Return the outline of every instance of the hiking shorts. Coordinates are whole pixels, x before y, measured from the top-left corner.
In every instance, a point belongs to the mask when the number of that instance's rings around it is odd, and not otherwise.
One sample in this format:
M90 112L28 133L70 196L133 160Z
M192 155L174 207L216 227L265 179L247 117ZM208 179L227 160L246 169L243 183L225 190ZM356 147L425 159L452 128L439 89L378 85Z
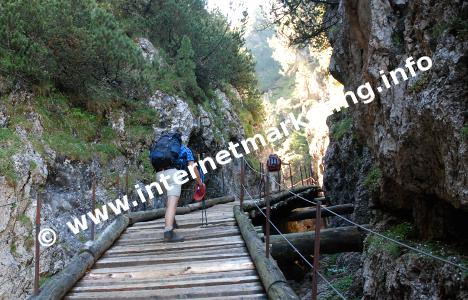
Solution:
M167 191L162 183L160 184L162 189L166 192L167 196L173 196L180 197L181 193L181 185L174 182L174 175L178 170L174 168L173 169L169 169L161 171L156 173L156 179L158 182L162 182L160 180L160 176L163 174L166 178L169 177L167 181L169 188Z

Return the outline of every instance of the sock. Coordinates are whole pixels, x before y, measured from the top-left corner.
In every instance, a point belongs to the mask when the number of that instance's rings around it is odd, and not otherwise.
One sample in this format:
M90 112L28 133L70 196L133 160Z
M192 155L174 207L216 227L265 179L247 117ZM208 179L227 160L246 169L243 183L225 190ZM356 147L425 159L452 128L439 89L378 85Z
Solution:
M165 227L164 232L168 232L173 230L173 227Z

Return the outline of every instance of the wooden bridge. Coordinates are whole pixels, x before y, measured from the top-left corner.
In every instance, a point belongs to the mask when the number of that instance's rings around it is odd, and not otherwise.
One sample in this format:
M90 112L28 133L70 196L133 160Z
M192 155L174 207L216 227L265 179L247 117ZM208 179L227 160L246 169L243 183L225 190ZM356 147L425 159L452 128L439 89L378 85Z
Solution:
M201 213L197 211L176 217L180 228L176 231L185 237L185 241L181 243L163 243L164 219L136 223L126 229L114 244L94 265L67 295L64 299L176 299L268 299L235 220L233 210L234 202L213 206L207 210L209 225L201 228Z
M207 209L208 225L202 226L201 203L194 203L184 207L177 207L178 233L185 237L185 241L181 243L163 243L163 234L165 209L127 213L116 218L99 236L96 240L86 244L61 272L48 281L32 299L158 299L299 299L289 285L270 253L281 258L293 257L293 251L280 243L274 248L269 238L269 228L263 241L264 233L254 227L249 216L254 217L253 210L255 206L261 210L269 207L290 210L304 205L297 196L316 198L321 190L315 186L294 187L291 191L299 193L295 196L286 191L243 202L241 210L241 203L232 196L228 196L206 200L205 205ZM311 255L306 243L297 243L307 255ZM313 249L314 237L308 237L309 242ZM335 245L331 248L345 248L349 245ZM311 218L309 211L305 218Z

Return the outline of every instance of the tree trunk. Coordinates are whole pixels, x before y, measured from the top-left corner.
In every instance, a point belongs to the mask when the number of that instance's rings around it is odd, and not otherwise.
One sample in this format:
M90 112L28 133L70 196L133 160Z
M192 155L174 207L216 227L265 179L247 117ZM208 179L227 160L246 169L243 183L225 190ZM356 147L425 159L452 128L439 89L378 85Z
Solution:
M336 213L340 215L353 213L354 209L354 205L352 204L342 204L344 205L339 205L327 207L327 210L323 209L322 208L321 213L322 217L328 217L333 216L335 215L328 211L329 210ZM288 221L296 221L308 219L315 219L316 217L316 209L314 208L309 208L300 211L296 211L292 212L288 215Z
M290 287L286 279L274 260L274 259L266 257L264 244L263 244L258 236L256 231L249 218L241 211L239 206L234 206L234 214L237 221L238 225L251 257L254 263L263 285L268 295L269 299L278 300L296 300L300 299Z
M329 254L344 252L361 252L363 248L363 242L365 235L358 227L354 226L334 228L321 230L320 237L320 253ZM295 260L300 258L298 255L281 235L274 235L270 237L270 243L272 244L271 251L273 257L278 260ZM306 257L313 256L315 232L306 232L304 233L293 233L283 235Z

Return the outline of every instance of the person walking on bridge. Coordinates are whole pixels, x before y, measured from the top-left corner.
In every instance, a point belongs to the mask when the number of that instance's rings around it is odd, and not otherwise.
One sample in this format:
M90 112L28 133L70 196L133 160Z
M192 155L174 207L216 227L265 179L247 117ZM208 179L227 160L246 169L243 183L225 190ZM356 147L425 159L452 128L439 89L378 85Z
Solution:
M175 219L176 211L181 193L181 184L174 182L174 174L179 170L184 170L194 165L194 157L192 152L187 146L182 144L181 135L179 131L172 133L164 133L153 145L150 152L151 162L156 172L157 179L161 179L163 175L167 179L168 187L165 191L167 195L167 200L165 216L164 242L183 242L184 238L173 231L178 227ZM193 168L196 175L196 182L199 187L204 185L201 179L200 173L198 172L198 168Z

